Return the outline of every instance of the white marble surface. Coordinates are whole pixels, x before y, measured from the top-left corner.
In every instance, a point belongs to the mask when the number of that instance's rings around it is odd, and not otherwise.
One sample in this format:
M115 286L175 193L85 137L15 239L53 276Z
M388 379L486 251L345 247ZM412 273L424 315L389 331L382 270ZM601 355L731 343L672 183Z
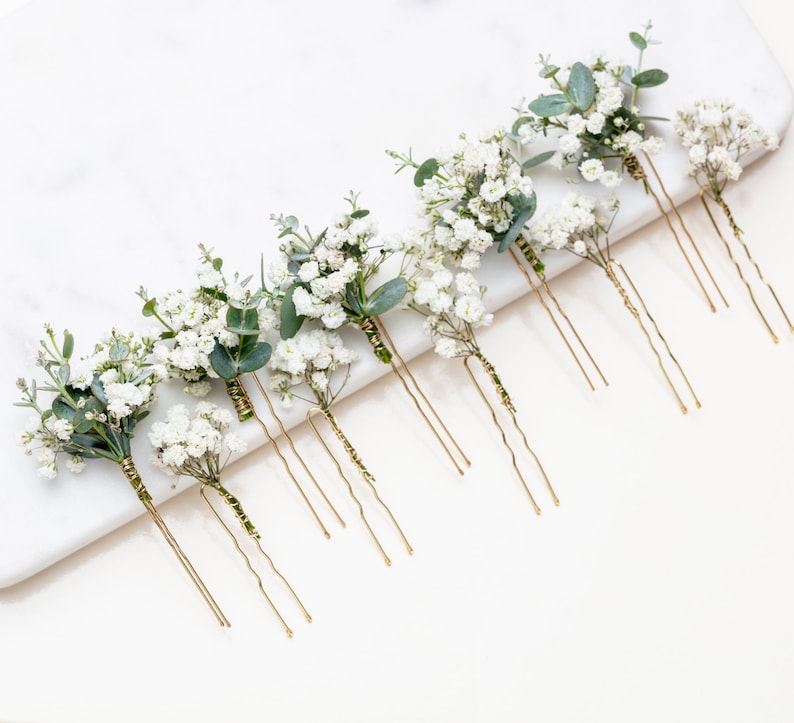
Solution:
M562 273L554 284L611 380L610 388L589 392L516 275L493 295L503 307L483 342L513 392L528 432L563 501L555 510L537 484L543 515L535 518L463 373L424 353L413 368L430 386L474 462L464 479L450 473L391 378L378 379L339 405L346 429L379 472L382 488L417 551L410 559L379 519L394 566L379 562L341 488L327 484L350 524L324 541L265 446L235 465L227 482L247 500L275 559L315 616L308 626L272 585L297 634L287 640L191 491L161 503L163 513L233 622L231 630L219 630L159 537L112 469L45 485L8 441L0 491L0 621L0 721L214 720L254 714L279 720L380 721L705 721L789 720L794 713L791 533L792 337L771 345L713 238L707 251L732 307L709 314L658 220L638 231L644 211L634 221L625 214L621 255L640 283L705 405L684 418L672 404L629 317L595 269L578 266ZM0 147L4 249L3 402L10 405L43 321L71 328L82 341L123 317L135 324L136 286L170 284L174 267L189 275L198 241L215 246L233 268L254 264L273 239L269 212L293 211L316 227L324 224L350 186L361 188L386 227L401 224L411 204L406 178L393 178L384 147L431 146L451 134L503 121L517 97L536 88L534 57L592 45L594 27L605 45L624 47L625 30L652 17L661 40L651 56L672 73L667 93L683 97L704 87L735 96L772 127L788 126L794 57L771 1L746 6L758 34L734 3L619 3L611 13L581 3L527 12L523 23L512 4L410 2L283 8L269 4L33 2L0 23ZM731 195L732 205L785 304L794 306L790 273L794 252L785 239L788 175L793 152L785 140L780 150L754 164ZM664 174L680 198L689 191L671 156ZM315 466L325 465L306 428L294 431ZM683 206L702 237L710 231L694 203ZM6 440L20 424L14 409L2 417ZM91 541L96 541L26 580L18 580ZM372 430L387 408L389 438ZM414 354L422 343L406 334L405 343ZM152 482L160 500L171 491Z

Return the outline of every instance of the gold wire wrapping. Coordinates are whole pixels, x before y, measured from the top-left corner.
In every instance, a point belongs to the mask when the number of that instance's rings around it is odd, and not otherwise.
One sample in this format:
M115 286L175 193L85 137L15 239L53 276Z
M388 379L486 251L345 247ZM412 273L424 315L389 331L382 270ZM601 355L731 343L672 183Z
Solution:
M520 252L519 255L511 245L510 251L514 261L549 317L586 380L591 390L595 390L595 387L568 337L555 317L551 308L541 292L542 288L573 335L575 341L585 354L600 377L604 385L608 386L607 380L568 316L565 312L542 275L535 270L534 263L538 259L527 240L519 235L514 244ZM539 284L534 281L526 267L527 263L539 281ZM522 263L520 256L526 260L526 264Z
M513 425L521 437L524 447L535 463L543 479L555 505L559 506L560 502L538 457L529 445L528 441L516 418L516 410L508 393L494 367L481 352L477 351L463 358L464 366L475 388L491 413L492 421L501 435L502 441L510 456L513 468L537 515L541 514L541 510L519 468L516 455L508 440L504 429L499 422L496 411L478 381L470 365L470 358L477 359L491 382L499 398L500 403L509 413Z
M653 199L664 221L675 241L698 285L705 297L712 312L716 312L716 308L703 282L695 268L680 239L670 218L670 213L674 215L688 239L706 274L726 307L728 303L716 282L699 249L667 191L656 169L647 153L644 154L645 159L652 171L661 191L671 208L670 212L666 210L661 200L651 185L643 167L636 155L632 154L625 159L624 166L632 179L642 182L647 192Z
M779 338L759 306L749 282L746 278L738 261L735 257L730 245L721 232L707 202L707 197L712 199L723 211L734 237L743 249L749 261L755 269L759 279L767 288L783 316L789 328L789 332L794 332L794 328L774 289L764 276L759 265L751 255L749 248L744 240L742 231L736 223L729 207L721 196L715 199L706 193L706 187L700 189L700 200L720 240L723 244L749 295L752 303L775 343L779 343Z
M669 387L673 393L683 414L686 414L688 410L686 405L667 372L662 357L653 342L651 335L643 323L640 312L632 300L628 292L619 279L615 269L619 269L623 277L629 286L644 314L649 321L662 344L669 358L678 370L698 409L701 405L686 375L674 355L633 282L624 267L615 259L610 259L607 263L605 271L623 300L624 304L639 325L649 345L657 360L660 369Z
M292 587L275 566L271 558L261 547L259 534L253 526L249 527L245 524L249 517L242 512L236 499L227 490L210 485L234 511L246 535L254 541L261 555L265 558L274 574L280 579L300 608L309 623L313 620ZM237 552L243 559L247 568L256 581L260 592L284 628L286 633L289 637L293 637L293 632L271 598L265 590L263 581L252 565L250 559L243 550L234 534L207 497L205 491L208 486L205 482L201 484L200 491L201 497L217 521L225 531L231 540Z
M143 504L149 515L175 554L180 563L222 627L230 627L230 623L200 577L153 504L151 496L146 489L137 471L132 458L128 456L121 461L119 465L128 480L135 490L139 499Z
M240 422L246 421L254 417L255 413L254 407L240 378L236 376L231 379L225 379L226 389L227 393L233 404Z
M413 554L413 549L391 510L381 498L375 485L376 480L367 468L357 451L343 432L337 420L330 410L319 407L312 407L307 411L306 420L324 450L333 463L340 477L345 484L351 497L359 510L359 515L369 535L383 557L386 564L390 566L392 562L366 517L363 505L356 495L352 485L345 474L339 461L320 433L312 418L318 413L326 421L345 450L351 462L357 469L361 478L369 488L375 500L386 514L403 542L409 554Z

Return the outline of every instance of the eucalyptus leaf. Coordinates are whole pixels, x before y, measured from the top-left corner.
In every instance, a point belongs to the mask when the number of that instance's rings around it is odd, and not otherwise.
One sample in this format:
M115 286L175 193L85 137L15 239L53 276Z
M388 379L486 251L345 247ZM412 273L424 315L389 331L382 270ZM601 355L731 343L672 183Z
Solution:
M351 219L358 219L363 218L369 215L370 211L365 209L359 209L349 214Z
M243 356L241 353L237 366L239 373L256 371L264 366L269 361L272 350L270 344L264 342L260 342L255 345L251 351Z
M644 37L640 34L636 32L629 32L629 38L634 47L642 51L647 48L647 42Z
M98 374L95 374L92 380L91 389L92 394L104 405L106 406L108 402L102 382L101 382Z
M582 111L586 111L593 103L595 96L595 86L591 71L582 62L575 62L571 69L566 89L570 100L574 107Z
M305 320L305 316L298 315L293 301L293 294L298 285L296 284L288 289L282 301L280 316L280 337L284 340L292 338L299 330Z
M631 84L639 88L642 87L654 87L665 83L669 77L668 73L659 69L649 69L638 73L631 78Z
M527 123L531 122L531 118L527 116L521 116L514 122L511 128L511 135L515 137L518 136L518 133L521 126Z
M565 95L560 93L546 95L540 96L528 104L529 110L541 117L554 117L570 111L573 107L571 103Z
M126 342L120 341L115 341L109 348L108 352L110 359L114 362L120 362L126 360L130 353L130 347Z
M353 283L348 283L346 287L346 301L348 307L355 317L364 315L362 303L354 293L355 287Z
M68 401L61 395L60 395L54 399L51 406L52 411L58 419L62 419L70 421L74 418L75 410L71 403Z
M417 169L414 176L414 185L417 187L422 187L426 181L436 175L439 169L439 162L434 158L430 158L423 162Z
M238 375L236 360L225 346L216 341L215 347L210 355L210 360L212 367L219 376L224 379L232 379Z
M499 240L498 252L501 253L507 250L518 237L527 221L533 216L537 207L537 198L534 191L529 198L526 206L520 208L511 226Z
M144 317L150 317L154 316L156 309L157 302L155 297L146 301L142 309L142 313Z
M401 302L407 291L407 287L405 279L400 276L386 282L378 288L369 296L364 313L371 316L378 316L383 314L394 307Z
M525 170L541 165L554 156L555 151L547 151L536 155L528 159L522 163L522 169Z
M107 445L101 438L80 433L73 433L70 438L73 445L89 450L99 451L101 450L108 451Z
M62 355L67 361L71 356L74 350L74 338L72 334L65 330L64 335L64 340L62 350Z
M67 386L70 376L70 368L69 364L64 364L59 367L57 375L59 380L62 385Z

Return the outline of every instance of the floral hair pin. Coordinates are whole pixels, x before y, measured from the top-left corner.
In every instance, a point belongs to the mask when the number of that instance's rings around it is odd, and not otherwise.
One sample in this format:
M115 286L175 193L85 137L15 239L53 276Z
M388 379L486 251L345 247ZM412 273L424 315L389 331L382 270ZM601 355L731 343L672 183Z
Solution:
M392 523L410 554L413 550L395 517L377 491L376 480L353 445L343 431L331 407L349 379L349 367L358 357L356 351L346 347L340 334L322 327L309 328L315 321L300 327L292 337L278 341L269 363L272 373L269 383L270 389L279 394L284 404L291 405L296 397L311 405L306 414L307 422L324 450L333 463L340 478L345 484L358 509L362 523L387 564L391 566L391 560L367 518L362 504L338 459L320 433L313 419L318 415L324 419L347 454L350 461L378 504Z
M447 154L416 163L410 155L387 150L388 155L398 162L397 172L409 167L414 169L414 184L418 189L422 214L431 221L435 242L447 251L461 269L472 271L479 267L483 255L493 246L501 253L509 249L513 259L561 337L591 389L596 389L574 347L581 349L606 386L607 381L547 282L542 263L524 237L523 228L535 211L537 203L532 181L524 172L540 161L530 160L522 165L517 161L508 145L508 134L501 128L474 141L462 133L456 147Z
M745 155L760 148L775 150L779 144L777 135L766 131L753 121L749 114L738 108L731 99L717 100L709 98L701 98L676 110L674 126L677 135L689 154L688 174L694 178L700 187L700 198L704 208L749 294L752 303L775 343L780 340L761 309L752 288L730 244L723 235L710 207L710 203L718 207L728 224L734 239L757 275L758 279L767 289L792 333L794 328L771 284L767 281L745 242L742 229L738 226L724 197L727 184L738 180L742 172L741 161Z
M228 281L222 271L223 260L212 256L209 250L200 245L201 257L196 287L187 292L179 290L167 293L160 298L150 297L143 287L138 293L144 301L143 316L155 318L165 327L155 353L170 375L183 379L189 392L198 397L203 397L209 392L212 380L222 379L241 423L254 419L272 446L286 472L326 538L330 537L329 531L292 470L277 441L257 412L243 381L243 376L248 374L259 390L291 451L322 498L342 526L345 524L303 459L269 399L256 373L268 363L272 349L270 344L260 337L276 322L275 315L262 291L252 293L245 288L249 279Z
M600 203L594 196L571 191L561 202L530 222L529 236L533 245L541 251L562 250L573 253L595 264L604 271L620 295L626 307L637 322L657 361L664 378L674 395L683 413L688 411L682 396L668 373L662 354L654 343L653 336L657 338L669 363L675 368L698 408L701 406L686 376L653 318L637 288L625 268L612 254L609 239L609 229L618 207L617 198L612 194Z
M675 227L675 220L690 243L700 265L724 304L728 305L690 232L665 187L652 161L652 156L660 152L663 144L661 138L646 134L646 121L655 119L641 114L637 104L640 89L662 85L669 75L661 69L641 69L644 52L650 43L651 23L647 23L643 33L631 32L629 38L639 54L636 68L601 57L589 65L577 61L564 70L541 56L541 77L548 80L555 92L541 95L529 102L513 125L513 134L525 144L553 130L558 134L556 150L538 156L535 160L547 161L558 170L574 164L585 181L598 182L611 191L620 185L624 169L633 180L642 182L644 189L652 198L712 311L716 308ZM647 176L643 163L650 169L655 183ZM662 199L670 206L670 212L666 209Z
M317 319L330 331L346 325L355 326L364 333L377 359L389 366L447 456L461 475L470 462L425 394L396 348L383 323L382 316L400 303L406 292L406 281L400 273L371 290L372 281L400 249L391 246L389 240L377 240L377 225L369 211L358 206L357 195L351 192L347 200L351 209L336 219L318 235L313 235L307 227L303 231L296 216L272 216L280 231L279 238L283 240L278 258L271 268L271 278L280 290L280 334L282 339L289 339L299 330L306 319Z
M485 289L468 269L460 268L459 256L440 241L433 228L439 221L431 216L428 220L428 227L406 246L408 290L406 307L424 318L424 329L434 343L435 353L444 358L461 358L471 381L489 410L493 421L511 458L514 469L537 515L541 511L516 461L516 455L498 418L497 409L493 406L471 367L472 358L478 362L491 384L501 407L506 411L525 449L536 465L551 495L555 505L559 505L559 500L536 454L529 445L525 434L518 423L514 403L495 368L482 350L476 336L476 329L489 326L494 316L488 312L483 300Z
M311 617L291 586L279 571L261 545L261 536L239 501L222 483L222 473L232 454L244 451L247 443L235 432L230 431L232 413L208 401L198 401L192 415L183 404L175 404L167 411L165 420L154 422L148 434L153 450L156 465L171 475L191 477L200 483L199 493L211 513L227 534L250 572L256 580L260 592L291 638L293 632L266 591L262 580L226 522L207 496L206 490L211 489L218 495L233 513L247 538L252 541L260 555L265 558L272 572L286 587L307 620L311 623Z
M162 518L136 468L132 454L131 443L137 424L148 415L157 385L167 373L163 367L152 362L151 355L154 340L114 331L94 347L93 354L73 361L74 339L70 332L64 332L62 344L58 344L52 329L48 326L36 361L48 379L42 384L17 380L23 399L16 405L33 409L37 416L22 438L26 453L35 456L39 462L41 475L50 479L58 473L58 455L68 455L67 467L74 472L81 472L87 460L106 459L118 466L195 586L221 625L228 626L229 622ZM49 397L46 402L43 393Z

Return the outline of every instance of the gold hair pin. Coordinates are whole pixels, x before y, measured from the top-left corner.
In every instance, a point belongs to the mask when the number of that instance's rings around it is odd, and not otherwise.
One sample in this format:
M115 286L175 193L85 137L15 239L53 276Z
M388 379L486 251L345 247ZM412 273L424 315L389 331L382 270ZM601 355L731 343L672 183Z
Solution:
M777 135L766 131L753 121L749 115L729 99L719 100L702 98L677 110L674 126L678 136L689 155L688 174L694 178L700 187L699 197L704 209L749 295L751 302L774 342L778 342L779 338L763 311L749 276L755 276L772 300L783 318L790 332L794 333L794 327L770 282L765 278L758 263L752 256L741 229L736 222L724 194L728 182L738 180L743 170L741 162L746 155L759 149L774 150L780 145ZM715 206L722 214L731 232L733 244L725 238L710 207ZM743 270L741 256L751 268L748 275Z
M82 472L87 460L104 459L117 464L147 512L220 625L227 627L230 623L161 516L133 461L131 443L137 423L148 415L157 384L163 379L150 357L154 340L114 331L94 347L93 353L78 360L73 360L74 338L68 331L64 332L62 345L58 343L51 327L45 326L46 338L42 341L37 363L48 377L43 384L18 379L17 385L23 397L16 405L32 409L37 415L21 437L25 453L38 459L40 476L50 480L58 473L58 456L67 456L67 469L76 473Z

